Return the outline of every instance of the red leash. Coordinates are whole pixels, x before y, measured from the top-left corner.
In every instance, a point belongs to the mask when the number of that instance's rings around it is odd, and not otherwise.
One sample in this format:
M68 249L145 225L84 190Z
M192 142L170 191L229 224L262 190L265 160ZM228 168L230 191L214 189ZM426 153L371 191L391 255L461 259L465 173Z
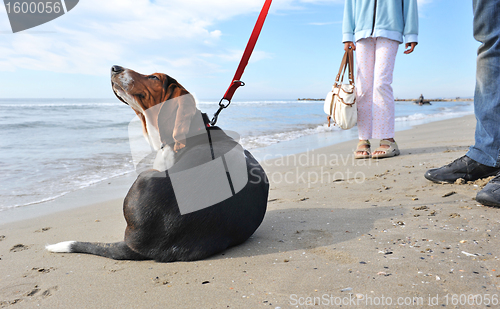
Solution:
M217 121L218 116L222 110L228 107L235 92L240 86L244 86L246 84L240 80L246 66L253 51L268 13L272 0L266 0L255 25L240 62L232 81L229 87L223 97L219 103L219 109L215 114L210 124L214 126ZM222 103L226 99L227 104Z

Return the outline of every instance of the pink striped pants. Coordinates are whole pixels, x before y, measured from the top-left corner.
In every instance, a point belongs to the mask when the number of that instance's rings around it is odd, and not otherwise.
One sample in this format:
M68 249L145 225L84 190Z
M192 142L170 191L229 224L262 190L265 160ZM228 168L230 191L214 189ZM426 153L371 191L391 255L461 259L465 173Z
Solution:
M357 75L356 80L358 115L358 132L360 140L379 139L386 139L394 137L394 129L395 115L393 90L391 85L393 80L393 73L396 55L399 47L399 42L381 37L362 39L356 42L356 53Z

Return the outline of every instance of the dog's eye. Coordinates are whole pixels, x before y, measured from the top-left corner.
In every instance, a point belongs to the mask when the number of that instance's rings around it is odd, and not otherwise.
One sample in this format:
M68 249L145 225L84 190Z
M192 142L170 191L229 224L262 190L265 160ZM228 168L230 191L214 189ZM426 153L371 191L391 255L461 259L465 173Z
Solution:
M154 75L151 75L147 77L150 79L157 80L159 80L159 78L158 77Z

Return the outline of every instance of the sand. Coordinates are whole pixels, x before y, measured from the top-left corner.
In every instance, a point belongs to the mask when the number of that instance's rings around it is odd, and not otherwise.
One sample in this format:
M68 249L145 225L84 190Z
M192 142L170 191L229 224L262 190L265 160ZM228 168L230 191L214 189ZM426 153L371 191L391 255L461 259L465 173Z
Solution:
M475 121L473 115L419 126L396 134L402 156L380 160L354 160L352 152L357 142L351 141L268 162L263 165L272 181L267 214L261 226L248 241L205 260L192 262L158 263L151 261L119 261L83 254L52 254L44 250L45 244L68 240L111 242L122 240L125 224L121 208L122 199L86 206L31 219L0 225L0 308L245 308L372 307L393 308L443 306L456 308L484 307L488 302L495 308L500 301L500 209L478 205L474 198L485 182L472 184L434 184L424 179L423 174L427 169L441 166L464 154L472 143Z

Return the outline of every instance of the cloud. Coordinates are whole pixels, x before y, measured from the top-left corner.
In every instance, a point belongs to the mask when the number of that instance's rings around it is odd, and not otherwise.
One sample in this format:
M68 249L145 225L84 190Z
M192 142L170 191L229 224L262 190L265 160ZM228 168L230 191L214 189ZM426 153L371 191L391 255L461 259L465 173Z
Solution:
M158 0L154 2L146 0L87 0L80 2L76 8L62 17L34 29L17 34L5 34L0 42L0 49L7 60L8 65L0 67L0 70L29 69L59 72L77 72L85 74L99 74L103 65L108 67L110 62L130 62L141 67L148 67L148 60L136 60L145 57L149 59L155 55L164 55L176 61L169 61L170 65L178 66L199 61L196 57L187 62L186 54L194 55L201 45L214 45L221 39L222 31L214 26L219 22L240 15L260 11L261 1L251 0L240 0L236 1L220 0L207 1L203 0ZM7 31L8 23L2 22L0 26Z
M38 70L62 73L74 73L92 75L108 74L108 68L114 64L121 64L145 72L152 72L159 67L177 72L182 75L189 75L191 71L199 73L218 71L224 62L236 62L240 52L219 46L225 34L218 26L219 23L241 16L259 13L264 0L213 0L209 1L203 0L87 0L79 2L77 7L61 17L31 30L15 34L4 34L0 43L0 49L4 59L0 64L0 71L12 71L22 69ZM304 6L312 4L343 3L343 0L274 0L271 9L272 13L303 9ZM256 50L250 61L254 62L273 56L263 51ZM10 28L8 23L4 21L0 25L0 31L7 32ZM205 56L217 53L216 57Z

